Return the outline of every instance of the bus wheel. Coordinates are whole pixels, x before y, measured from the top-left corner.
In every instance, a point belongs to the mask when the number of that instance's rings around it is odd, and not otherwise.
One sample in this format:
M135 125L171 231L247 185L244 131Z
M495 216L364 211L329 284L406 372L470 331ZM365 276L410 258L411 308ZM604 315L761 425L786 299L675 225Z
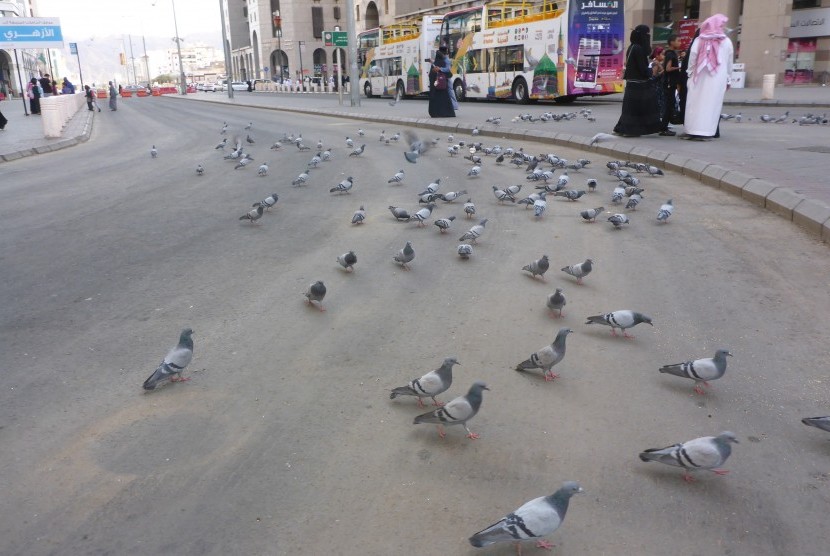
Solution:
M395 98L398 99L403 99L405 94L405 90L404 85L402 81L398 81L396 87L396 93Z
M466 100L466 92L463 81L460 79L456 79L453 84L454 91L456 96L456 100L460 102Z
M367 98L371 98L373 96L372 93L372 88L371 84L368 80L364 85L364 94Z
M577 97L574 95L564 95L562 96L558 96L553 99L556 104L569 104L573 103L576 99Z
M516 79L515 78L512 89L512 94L517 104L526 104L529 102L529 98L527 84L523 78L520 77Z

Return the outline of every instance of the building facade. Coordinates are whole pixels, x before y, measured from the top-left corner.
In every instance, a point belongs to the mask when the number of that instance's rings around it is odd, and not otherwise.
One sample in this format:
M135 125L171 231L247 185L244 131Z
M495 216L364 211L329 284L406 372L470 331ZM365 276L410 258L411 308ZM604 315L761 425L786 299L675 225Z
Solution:
M46 49L19 49L16 56L14 52L0 49L0 99L10 97L19 97L21 93L21 78L23 82L23 90L31 77L40 77L45 73L49 73L49 67ZM35 17L39 15L32 0L14 0L4 1L0 0L0 17Z
M735 45L736 61L744 65L746 87L759 87L765 75L775 74L778 85L795 85L830 82L830 0L626 0L625 4L626 26L629 30L640 23L652 26L654 42L658 44L672 32L689 38L700 22L716 12L729 16L730 37ZM346 0L224 0L226 28L233 66L230 72L234 79L279 79L281 66L285 77L325 77L332 74L335 48L325 46L322 37L323 31L334 30L336 26L346 29ZM443 0L354 0L355 17L358 32L421 13L444 13L480 3L474 0L450 2ZM344 58L340 66L347 68Z

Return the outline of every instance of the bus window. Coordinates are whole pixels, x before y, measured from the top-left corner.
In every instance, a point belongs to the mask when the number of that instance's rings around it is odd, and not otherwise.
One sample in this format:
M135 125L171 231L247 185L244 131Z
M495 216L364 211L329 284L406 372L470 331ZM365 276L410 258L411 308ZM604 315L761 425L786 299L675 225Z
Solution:
M402 76L402 61L401 57L396 57L388 60L388 70L386 75L391 76Z
M495 49L496 63L496 71L507 72L519 72L523 71L524 62L523 59L523 45L502 47Z
M484 59L485 50L472 50L467 53L465 61L465 73L480 73L486 71Z

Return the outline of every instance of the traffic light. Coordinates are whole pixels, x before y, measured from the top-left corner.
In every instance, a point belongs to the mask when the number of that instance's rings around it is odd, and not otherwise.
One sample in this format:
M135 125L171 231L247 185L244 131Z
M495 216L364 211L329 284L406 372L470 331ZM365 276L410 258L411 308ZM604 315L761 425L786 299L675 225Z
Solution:
M126 66L126 58L125 53L119 53L119 55L120 65L125 66Z

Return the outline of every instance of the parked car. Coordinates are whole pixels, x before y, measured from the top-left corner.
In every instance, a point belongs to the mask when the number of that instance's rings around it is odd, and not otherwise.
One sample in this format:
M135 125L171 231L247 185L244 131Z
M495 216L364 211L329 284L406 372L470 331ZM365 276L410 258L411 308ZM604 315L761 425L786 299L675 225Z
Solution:
M202 90L206 92L215 92L216 90L216 85L213 83L205 83L201 86L203 86Z
M231 84L232 89L235 91L247 91L248 89L248 85L246 82L240 81L233 81Z

